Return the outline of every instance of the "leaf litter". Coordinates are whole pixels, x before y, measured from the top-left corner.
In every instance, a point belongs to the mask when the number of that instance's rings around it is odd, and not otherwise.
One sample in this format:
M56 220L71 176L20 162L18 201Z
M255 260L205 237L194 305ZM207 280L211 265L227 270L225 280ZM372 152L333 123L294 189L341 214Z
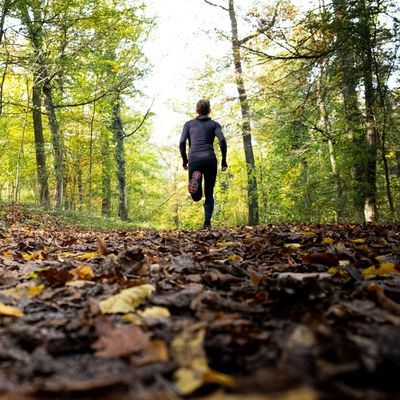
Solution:
M104 399L281 399L396 399L400 393L400 234L397 226L349 225L276 225L205 230L109 232L88 232L52 224L51 219L35 224L26 224L24 213L9 209L0 241L0 388L0 399L57 399L61 398Z

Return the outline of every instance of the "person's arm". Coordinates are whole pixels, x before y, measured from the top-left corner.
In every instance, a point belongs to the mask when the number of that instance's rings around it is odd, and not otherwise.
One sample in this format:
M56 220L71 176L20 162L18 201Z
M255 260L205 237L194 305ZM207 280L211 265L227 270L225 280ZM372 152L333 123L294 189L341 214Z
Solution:
M227 155L227 145L226 140L222 132L222 129L220 124L216 122L216 126L215 135L216 135L218 139L222 157L221 163L221 167L224 169L228 168L227 167L226 157Z
M186 141L188 140L189 136L189 126L188 128L189 123L187 122L186 122L183 128L183 129L179 145L180 152L183 162L183 166L186 170L187 167L188 161L188 159L186 151Z

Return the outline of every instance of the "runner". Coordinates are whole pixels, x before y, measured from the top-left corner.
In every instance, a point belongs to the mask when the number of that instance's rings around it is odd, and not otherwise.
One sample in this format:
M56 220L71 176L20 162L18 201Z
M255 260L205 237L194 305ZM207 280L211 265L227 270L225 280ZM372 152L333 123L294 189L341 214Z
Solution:
M189 179L188 190L195 202L200 201L203 193L202 182L204 177L204 193L205 197L204 208L204 228L211 228L211 219L214 208L214 195L213 195L217 172L217 160L215 154L213 145L215 137L219 139L219 144L222 156L221 165L221 170L225 171L227 167L226 159L227 147L226 141L222 132L220 124L209 117L211 110L209 100L202 99L198 102L196 107L197 117L194 119L185 123L180 141L180 151L183 161L183 168L189 171ZM189 158L187 157L186 148L186 143L187 139L189 143Z

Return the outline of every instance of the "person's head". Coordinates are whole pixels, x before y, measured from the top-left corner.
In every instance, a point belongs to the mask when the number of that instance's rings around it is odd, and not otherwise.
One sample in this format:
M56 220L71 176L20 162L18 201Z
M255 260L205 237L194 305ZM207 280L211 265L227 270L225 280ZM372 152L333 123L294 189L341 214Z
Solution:
M211 109L210 106L210 101L206 99L202 99L197 102L196 109L197 114L202 115L206 115L210 114Z

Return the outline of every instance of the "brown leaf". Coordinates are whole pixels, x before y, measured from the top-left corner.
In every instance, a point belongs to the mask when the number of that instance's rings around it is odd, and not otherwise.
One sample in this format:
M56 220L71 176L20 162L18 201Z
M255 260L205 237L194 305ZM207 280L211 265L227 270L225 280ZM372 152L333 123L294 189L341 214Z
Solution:
M37 275L45 280L52 285L64 285L65 283L73 278L73 277L72 273L67 269L63 268L56 269L58 268L47 268L49 269L42 270L37 272Z
M134 325L125 325L123 326L113 327L108 330L104 331L104 329L101 337L96 342L91 345L93 349L97 350L95 354L97 357L106 358L120 357L136 352L140 352L150 345L149 336L146 334L139 328Z

